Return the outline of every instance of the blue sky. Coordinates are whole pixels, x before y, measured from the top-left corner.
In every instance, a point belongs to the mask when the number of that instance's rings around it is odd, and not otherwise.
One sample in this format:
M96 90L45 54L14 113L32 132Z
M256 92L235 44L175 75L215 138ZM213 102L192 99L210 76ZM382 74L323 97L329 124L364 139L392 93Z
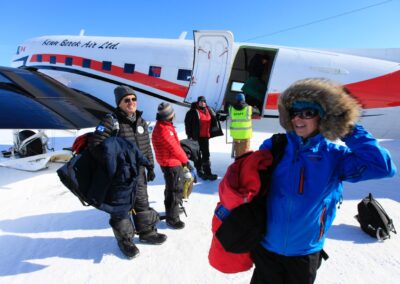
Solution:
M28 38L45 35L68 34L78 35L81 29L85 29L85 35L144 37L177 38L182 31L187 31L189 39L193 30L211 29L230 30L234 33L235 41L243 41L290 46L335 48L344 47L400 47L400 0L337 0L333 1L323 0L281 0L247 1L230 0L223 1L213 0L191 1L166 0L140 1L106 0L102 1L82 0L20 0L16 1L0 1L0 65L8 67L12 56L16 51L18 45Z

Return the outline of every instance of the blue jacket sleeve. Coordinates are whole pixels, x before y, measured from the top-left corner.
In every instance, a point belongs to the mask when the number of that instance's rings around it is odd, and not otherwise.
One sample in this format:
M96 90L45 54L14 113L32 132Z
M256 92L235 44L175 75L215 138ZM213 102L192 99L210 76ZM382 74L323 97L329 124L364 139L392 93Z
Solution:
M356 125L354 128L352 133L347 135L343 140L348 148L345 150L344 157L341 164L341 179L351 182L356 182L364 180L381 178L394 176L397 170L392 160L389 152L385 148L381 147L376 139L360 125Z

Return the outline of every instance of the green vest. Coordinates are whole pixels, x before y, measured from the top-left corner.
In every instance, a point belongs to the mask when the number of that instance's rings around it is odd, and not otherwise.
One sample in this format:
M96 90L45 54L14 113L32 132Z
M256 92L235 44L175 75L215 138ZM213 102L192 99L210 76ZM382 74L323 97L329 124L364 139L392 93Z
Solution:
M252 118L251 120L252 112L252 108L251 106L247 106L240 110L235 109L234 107L230 106L229 109L229 115L231 119L230 128L230 134L233 139L248 139L252 137Z

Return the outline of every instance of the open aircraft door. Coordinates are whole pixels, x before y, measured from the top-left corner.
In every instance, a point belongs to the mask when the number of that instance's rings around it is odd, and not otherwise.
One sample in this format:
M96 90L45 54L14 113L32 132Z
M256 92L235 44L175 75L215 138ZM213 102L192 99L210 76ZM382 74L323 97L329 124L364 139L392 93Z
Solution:
M229 31L194 31L194 62L191 80L189 90L185 99L186 102L191 102L196 101L198 96L204 96L207 100L207 105L216 110L221 108L222 102L226 87L227 81L229 77L229 67L231 62L233 39L233 34Z

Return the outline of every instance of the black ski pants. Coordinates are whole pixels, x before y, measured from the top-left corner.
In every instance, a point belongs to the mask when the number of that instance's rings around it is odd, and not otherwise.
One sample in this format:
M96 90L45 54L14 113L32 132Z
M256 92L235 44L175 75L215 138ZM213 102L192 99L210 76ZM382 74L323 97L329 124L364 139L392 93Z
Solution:
M311 284L315 281L317 270L320 266L322 257L321 252L300 256L284 256L269 251L260 245L259 245L252 251L251 255L255 265L255 269L250 284Z
M135 197L134 206L133 207L136 212L141 212L149 210L148 192L147 189L147 180L145 171L145 167L141 166L139 168L139 174L137 178L137 185Z
M182 166L177 166L175 167L161 167L162 171L164 175L165 182L164 201L166 212L166 216L167 220L171 220L173 222L179 221L179 208L182 203L183 190L184 182L183 174L183 170Z
M201 158L202 164L209 162L210 158L209 143L209 138L199 137L198 143L199 141L199 146L201 154Z
M159 220L158 214L149 206L147 186L147 180L146 176L145 167L141 166L139 168L139 173L137 178L137 182L135 194L135 199L133 204L133 208L136 214L133 217L133 221L135 225L136 231L138 234L147 233L155 230L156 225ZM118 214L112 214L110 220L132 219L130 212L122 212Z

